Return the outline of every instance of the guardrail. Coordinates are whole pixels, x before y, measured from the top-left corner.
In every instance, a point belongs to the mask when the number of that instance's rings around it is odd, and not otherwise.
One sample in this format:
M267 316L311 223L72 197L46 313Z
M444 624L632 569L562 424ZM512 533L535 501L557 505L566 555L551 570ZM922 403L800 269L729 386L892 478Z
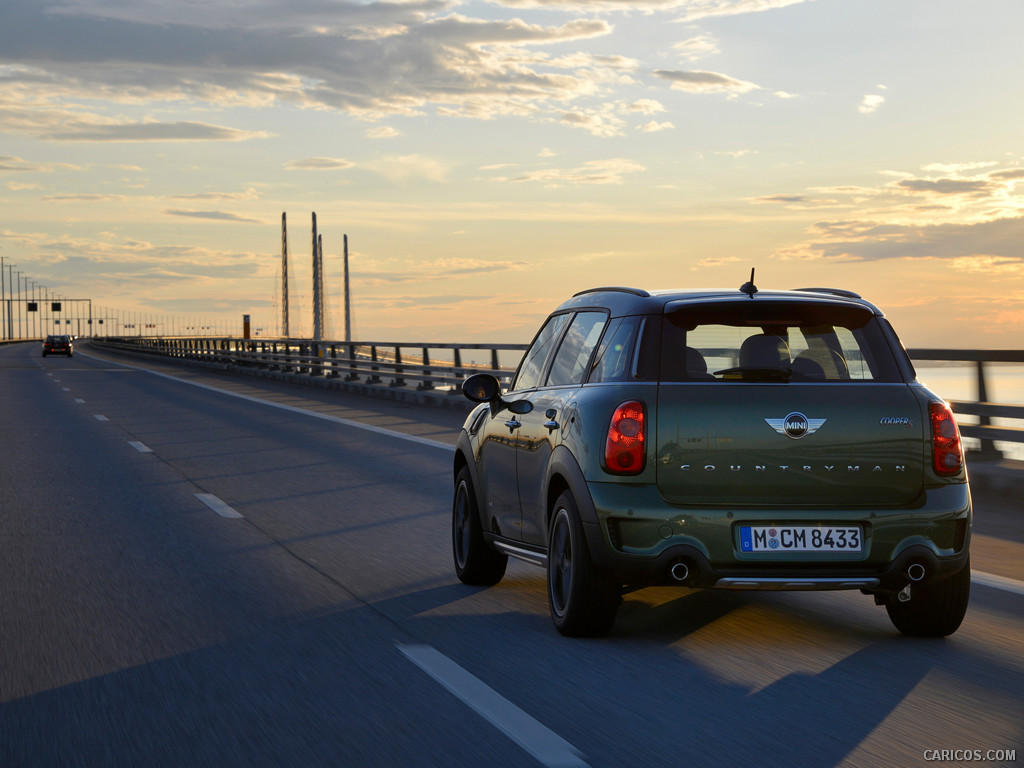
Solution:
M504 383L509 382L528 344L475 344L408 342L346 342L285 339L242 339L230 337L194 337L172 338L138 337L107 337L93 340L115 348L231 367L263 369L310 377L326 377L345 381L429 390L459 394L463 378L474 373L490 372ZM977 397L976 401L953 401L951 405L956 413L978 418L978 424L961 424L962 436L980 440L982 455L999 456L993 441L1024 443L1024 428L990 423L992 419L1024 420L1024 406L988 402L986 365L997 363L1024 363L1024 351L1002 350L968 350L908 349L912 360L954 363L975 362Z
M466 376L481 372L490 372L505 384L509 381L527 344L500 344L401 342L351 342L187 337L181 338L125 337L93 339L97 343L114 348L233 367L249 367L315 377L325 377L400 387L414 386L421 390L446 390L459 395L462 381Z
M996 457L1001 453L994 447L994 441L1024 443L1024 428L991 424L991 418L1010 419L1024 419L1024 406L989 402L986 364L1001 363L1024 363L1024 351L1012 350L955 350L933 349L907 349L912 361L974 362L976 370L976 401L950 401L955 413L978 417L978 424L959 424L962 436L979 439L981 443L981 454Z

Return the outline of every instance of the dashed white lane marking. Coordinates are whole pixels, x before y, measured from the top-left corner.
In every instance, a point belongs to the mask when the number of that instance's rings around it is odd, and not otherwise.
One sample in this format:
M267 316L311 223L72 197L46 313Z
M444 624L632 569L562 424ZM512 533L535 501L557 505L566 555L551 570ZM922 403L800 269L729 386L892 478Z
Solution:
M106 422L110 420L105 416L101 414L94 414L94 417L97 421Z
M1024 595L1024 582L1010 578L987 573L983 572L973 571L971 575L973 582L985 586L1009 592L1020 595Z
M314 411L269 401L257 397L229 391L197 382L187 380L158 372L121 363L113 363L123 367L141 371L175 382L192 386L250 402L347 426L435 448L451 451L455 448L452 444L408 434Z
M75 398L74 401L75 402L79 404L84 404L85 402L85 400L81 398Z
M584 768L588 765L582 760L582 753L570 744L431 646L423 645L398 645L398 649L415 664L544 765L553 768Z
M139 441L129 441L129 445L141 453L152 453L153 451L147 446L143 443Z
M243 518L243 515L235 510L216 496L212 494L202 493L195 493L195 497L205 504L219 515L226 518Z
M71 391L70 388L66 387L62 387L62 391L67 392Z

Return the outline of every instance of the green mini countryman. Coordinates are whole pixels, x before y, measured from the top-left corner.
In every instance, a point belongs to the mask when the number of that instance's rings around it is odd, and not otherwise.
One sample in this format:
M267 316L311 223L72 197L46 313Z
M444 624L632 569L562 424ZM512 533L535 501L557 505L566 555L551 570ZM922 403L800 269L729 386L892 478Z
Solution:
M567 636L602 635L611 629L623 592L653 585L755 590L860 590L885 607L895 628L911 636L946 636L959 628L969 600L972 508L958 428L948 405L917 381L914 369L890 324L876 307L849 291L820 288L759 292L751 281L737 291L649 291L614 287L583 291L564 303L542 324L505 393L491 374L474 374L464 382L463 393L478 405L467 419L455 450L452 537L456 574L466 584L491 585L502 580L509 555L546 567L550 614L557 629Z

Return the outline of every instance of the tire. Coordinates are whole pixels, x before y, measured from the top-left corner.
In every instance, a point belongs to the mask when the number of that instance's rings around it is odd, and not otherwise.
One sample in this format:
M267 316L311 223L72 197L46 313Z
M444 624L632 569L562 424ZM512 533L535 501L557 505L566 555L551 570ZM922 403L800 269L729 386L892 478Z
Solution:
M508 557L487 545L482 534L482 525L476 498L468 468L463 467L456 476L452 513L452 541L455 570L460 581L468 585L490 586L500 582L506 570Z
M617 584L607 575L593 566L577 508L573 496L567 491L561 494L556 501L549 528L547 578L549 606L552 621L561 634L572 637L594 637L606 635L614 623L621 597L621 585Z
M901 603L894 594L886 604L887 613L894 626L903 634L918 637L945 637L956 631L964 618L969 600L971 575L969 559L964 568L952 575L939 581L911 585L911 600Z

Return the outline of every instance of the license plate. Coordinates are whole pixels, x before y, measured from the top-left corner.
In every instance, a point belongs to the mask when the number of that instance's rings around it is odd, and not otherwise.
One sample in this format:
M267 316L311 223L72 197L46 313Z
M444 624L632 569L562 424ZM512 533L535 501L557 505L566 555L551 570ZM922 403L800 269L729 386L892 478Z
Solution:
M861 527L855 526L740 526L741 552L860 552L862 548Z

